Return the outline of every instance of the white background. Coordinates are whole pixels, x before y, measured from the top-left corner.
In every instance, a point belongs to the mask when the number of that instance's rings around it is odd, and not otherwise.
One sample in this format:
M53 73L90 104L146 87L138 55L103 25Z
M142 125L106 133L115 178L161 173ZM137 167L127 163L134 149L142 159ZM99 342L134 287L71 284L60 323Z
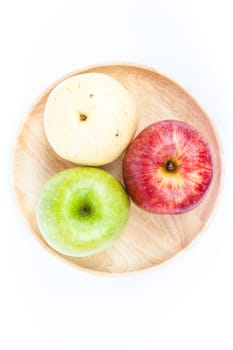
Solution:
M233 19L232 1L199 0L117 1L60 0L52 1L0 1L0 90L0 148L1 162L0 213L1 217L0 246L0 349L9 350L112 349L157 349L162 350L233 349L233 189L232 185L233 173L232 158L233 134L233 88ZM224 149L226 170L223 194L216 214L208 229L192 248L162 268L129 277L102 277L82 272L65 264L44 250L25 226L14 202L10 181L12 146L19 126L30 104L49 84L64 74L87 65L109 61L129 61L150 65L174 79L191 92L211 117L217 126Z

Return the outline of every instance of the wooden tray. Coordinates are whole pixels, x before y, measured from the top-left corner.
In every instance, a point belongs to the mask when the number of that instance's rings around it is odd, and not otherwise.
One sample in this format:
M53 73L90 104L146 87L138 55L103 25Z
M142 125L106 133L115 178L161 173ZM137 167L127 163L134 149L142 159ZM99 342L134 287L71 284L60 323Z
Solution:
M142 270L157 266L171 258L186 248L205 228L214 209L221 188L222 178L221 148L211 121L190 95L174 82L150 68L138 65L117 63L88 67L69 74L53 84L38 98L29 111L18 135L14 152L13 165L14 188L19 205L25 219L32 231L39 241L47 250L78 267L87 270L112 274L120 274ZM76 74L86 72L98 72L107 74L119 80L132 93L138 104L140 118L137 133L149 124L162 119L178 119L188 122L204 134L211 146L214 159L214 177L209 191L203 202L195 209L185 214L173 216L164 216L149 214L139 209L132 202L130 219L124 232L111 248L99 254L83 258L75 258L61 255L48 246L40 234L35 217L35 206L38 194L45 182L54 174L64 169L75 165L59 158L49 146L43 128L43 113L45 104L51 90L61 81ZM103 167L122 181L121 167L122 157L112 163Z

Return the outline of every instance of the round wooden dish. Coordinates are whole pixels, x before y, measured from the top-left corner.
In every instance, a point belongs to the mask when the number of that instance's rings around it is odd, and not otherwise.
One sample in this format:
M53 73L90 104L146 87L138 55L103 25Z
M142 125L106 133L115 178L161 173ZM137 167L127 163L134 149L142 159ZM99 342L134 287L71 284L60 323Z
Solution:
M89 67L71 73L49 87L37 100L31 108L19 132L14 153L13 164L14 186L18 202L24 217L34 234L42 245L51 252L77 267L90 271L113 274L120 274L139 271L159 265L183 250L197 237L206 225L213 211L220 191L222 175L221 153L219 142L212 124L205 113L188 93L171 80L148 67L137 65L116 63L118 64L107 64ZM207 139L211 147L214 160L214 175L209 192L200 205L195 209L185 214L170 216L151 215L141 210L132 203L131 214L128 224L121 236L111 248L99 254L83 258L75 258L61 255L48 246L40 234L35 217L35 207L38 194L46 181L54 174L64 169L75 165L59 158L50 147L45 136L43 128L43 113L45 104L49 94L56 84L68 77L85 72L98 72L107 74L119 80L131 92L138 104L140 118L137 133L149 124L162 119L178 119L189 123L199 130ZM114 162L103 167L122 181L121 167L122 157Z

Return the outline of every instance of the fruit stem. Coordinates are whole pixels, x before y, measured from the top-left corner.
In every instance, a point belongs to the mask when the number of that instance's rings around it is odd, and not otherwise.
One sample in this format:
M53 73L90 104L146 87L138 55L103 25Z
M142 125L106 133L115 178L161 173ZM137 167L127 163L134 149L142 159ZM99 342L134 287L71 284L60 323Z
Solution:
M87 116L83 114L79 114L81 115L79 117L81 121L85 121L87 118Z
M176 170L176 166L174 162L170 160L168 160L165 165L165 169L169 172L174 172Z
M90 206L86 205L82 206L80 209L80 213L82 216L86 216L90 214L91 210Z

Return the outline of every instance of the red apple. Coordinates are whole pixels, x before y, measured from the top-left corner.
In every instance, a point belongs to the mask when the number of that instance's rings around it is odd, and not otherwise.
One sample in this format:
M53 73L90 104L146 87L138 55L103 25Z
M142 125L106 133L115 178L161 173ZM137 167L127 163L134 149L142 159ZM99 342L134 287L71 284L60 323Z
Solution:
M213 173L213 165L212 158L209 146L204 137L195 129L186 123L175 120L164 120L153 124L149 126L140 133L129 146L124 156L123 163L123 177L126 188L132 200L141 208L149 212L159 214L180 214L189 211L198 205L206 193L210 185Z

